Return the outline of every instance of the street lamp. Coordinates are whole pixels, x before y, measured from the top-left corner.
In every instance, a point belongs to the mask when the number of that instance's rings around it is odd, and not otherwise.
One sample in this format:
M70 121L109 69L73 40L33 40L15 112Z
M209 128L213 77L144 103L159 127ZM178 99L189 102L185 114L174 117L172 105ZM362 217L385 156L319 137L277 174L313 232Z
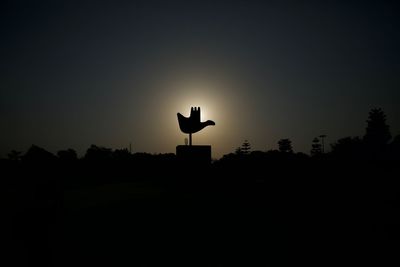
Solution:
M322 153L324 153L324 138L328 135L323 135L325 134L318 136L321 138L322 146Z

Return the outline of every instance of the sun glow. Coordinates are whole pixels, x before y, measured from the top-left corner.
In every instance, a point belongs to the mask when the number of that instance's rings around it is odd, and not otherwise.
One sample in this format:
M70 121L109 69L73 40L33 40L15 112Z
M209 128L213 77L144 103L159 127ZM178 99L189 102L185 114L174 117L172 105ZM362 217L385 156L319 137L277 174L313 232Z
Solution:
M151 120L147 123L146 128L148 139L151 139L154 147L163 148L163 151L175 151L175 146L183 144L188 136L180 131L177 119L177 112L181 113L184 117L189 117L191 107L200 107L201 111L201 123L210 120L215 122L215 126L207 127L201 131L193 135L193 144L207 144L213 146L213 157L220 157L224 153L228 153L233 149L232 146L237 142L235 137L238 133L236 126L241 115L236 113L238 104L234 88L225 82L205 82L192 79L183 81L161 81L151 89L156 91L151 95L151 99L145 101L147 113L151 114Z

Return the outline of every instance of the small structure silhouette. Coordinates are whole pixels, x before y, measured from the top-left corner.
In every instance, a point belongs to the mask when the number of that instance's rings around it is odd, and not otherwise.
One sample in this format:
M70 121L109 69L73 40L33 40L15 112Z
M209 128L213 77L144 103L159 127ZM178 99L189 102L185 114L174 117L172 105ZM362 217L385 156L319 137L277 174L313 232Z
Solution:
M192 134L197 132L210 125L215 125L215 122L210 120L203 122L200 121L200 107L191 107L190 117L185 117L181 114L177 112L177 116L180 129L184 133L189 134L189 146L180 146L182 145L176 147L176 154L179 159L187 162L196 163L211 163L211 146L207 145L197 146L192 146Z

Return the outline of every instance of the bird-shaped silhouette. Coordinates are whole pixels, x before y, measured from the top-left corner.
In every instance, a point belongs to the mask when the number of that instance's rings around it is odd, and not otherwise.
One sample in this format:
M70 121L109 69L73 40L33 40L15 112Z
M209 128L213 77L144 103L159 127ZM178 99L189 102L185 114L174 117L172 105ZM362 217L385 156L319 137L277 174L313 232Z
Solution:
M215 125L215 121L208 120L204 122L200 122L200 107L196 108L197 107L192 107L191 110L190 117L184 117L182 114L178 113L177 114L179 126L182 132L188 134L189 134L189 141L190 145L192 144L191 139L191 134L197 132L210 125Z

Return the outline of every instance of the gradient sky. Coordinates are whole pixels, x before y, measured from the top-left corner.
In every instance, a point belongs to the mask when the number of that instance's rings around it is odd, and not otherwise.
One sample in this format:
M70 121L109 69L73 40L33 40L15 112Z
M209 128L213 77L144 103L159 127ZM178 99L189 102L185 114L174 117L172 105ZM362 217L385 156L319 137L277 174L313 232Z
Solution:
M326 142L330 143L341 137L364 134L368 112L373 107L382 107L386 112L393 136L400 133L400 10L398 1L146 1L4 1L0 5L0 119L1 125L0 156L4 156L12 149L24 151L33 143L53 152L72 147L81 155L92 144L114 148L128 147L131 141L134 151L156 153L175 152L175 146L184 143L185 135L179 131L176 116L177 111L189 116L190 106L201 106L203 120L212 119L216 124L193 136L193 144L212 144L214 159L233 151L247 138L256 150L276 149L279 138L291 138L295 151L310 152L312 138L321 134L328 135Z

